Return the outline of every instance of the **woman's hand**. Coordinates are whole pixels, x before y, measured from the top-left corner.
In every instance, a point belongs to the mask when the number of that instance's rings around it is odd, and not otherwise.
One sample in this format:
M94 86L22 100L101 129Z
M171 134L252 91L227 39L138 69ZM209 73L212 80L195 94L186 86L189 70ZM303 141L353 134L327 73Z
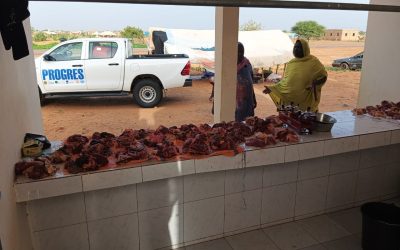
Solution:
M268 94L272 92L271 91L267 86L264 86L265 88L263 91L264 94Z

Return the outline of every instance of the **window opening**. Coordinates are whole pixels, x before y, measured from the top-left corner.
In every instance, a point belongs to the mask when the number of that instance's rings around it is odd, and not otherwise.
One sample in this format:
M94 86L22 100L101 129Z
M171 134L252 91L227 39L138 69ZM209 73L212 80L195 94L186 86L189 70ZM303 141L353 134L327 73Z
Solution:
M89 45L89 59L102 59L113 58L115 55L118 49L118 44L114 42L90 42Z
M77 60L81 60L82 54L82 42L79 42L75 43L71 43L60 46L49 54L55 61L66 61Z

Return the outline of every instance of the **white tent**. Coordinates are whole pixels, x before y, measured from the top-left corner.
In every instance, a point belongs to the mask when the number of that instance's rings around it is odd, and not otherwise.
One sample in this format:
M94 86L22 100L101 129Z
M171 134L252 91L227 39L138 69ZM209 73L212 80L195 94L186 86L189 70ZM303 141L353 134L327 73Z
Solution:
M293 58L292 52L293 48L293 43L288 35L279 30L262 30L258 31L239 31L239 41L242 42L245 48L245 55L250 61L254 67L261 67L266 68L274 65L287 63L286 62ZM155 28L150 28L150 34L155 30L165 31L167 34L168 40L164 43L165 53L173 54L178 53L183 53L188 55L192 63L198 63L203 65L208 71L214 71L215 38L215 30L199 30L177 29Z
M99 36L102 37L116 37L116 34L114 32L108 31L104 31L100 33Z

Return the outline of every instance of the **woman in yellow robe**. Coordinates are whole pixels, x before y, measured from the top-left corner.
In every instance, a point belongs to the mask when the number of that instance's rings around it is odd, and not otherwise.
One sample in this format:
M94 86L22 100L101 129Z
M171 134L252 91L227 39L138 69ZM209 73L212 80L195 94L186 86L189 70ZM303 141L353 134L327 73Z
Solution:
M293 53L295 57L288 63L282 80L273 86L265 86L264 93L269 95L277 107L281 107L283 105L288 105L292 104L297 106L304 111L308 110L314 112L318 111L318 107L321 97L321 89L327 78L327 73L321 62L314 56L310 54L310 48L308 42L303 39L298 39L294 46Z

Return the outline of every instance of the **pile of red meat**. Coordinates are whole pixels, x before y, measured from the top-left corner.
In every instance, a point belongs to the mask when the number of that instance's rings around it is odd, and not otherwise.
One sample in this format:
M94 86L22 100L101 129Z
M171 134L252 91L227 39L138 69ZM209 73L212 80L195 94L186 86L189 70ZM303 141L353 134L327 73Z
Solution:
M247 138L245 142L246 146L264 147L268 145L275 145L278 141L285 142L290 142L294 143L299 141L299 137L296 132L287 128L282 128L283 122L276 116L269 116L265 120L255 117L251 117L246 119L246 123L251 129L253 135Z
M353 110L354 113L358 115L368 114L374 117L388 118L391 119L400 120L400 102L394 103L395 102L391 102L384 100L386 101L382 101L380 105L372 106L368 106L364 108L357 108Z
M37 157L33 159L28 161L21 161L15 164L15 173L17 176L20 175L24 175L32 179L39 179L54 175L57 170L57 169L53 163L52 165L51 159L47 157Z
M152 159L161 160L172 158L182 154L203 155L209 155L218 151L229 150L237 153L240 148L240 144L244 143L249 146L262 147L275 144L279 141L284 142L299 142L299 137L295 132L286 128L282 128L283 122L276 116L271 116L264 119L253 117L246 118L245 123L235 122L223 122L212 125L204 124L199 125L187 124L179 127L174 126L169 128L161 125L157 130L142 129L138 130L128 129L118 136L105 132L96 132L89 138L82 135L73 135L67 138L62 147L45 159L50 164L64 164L64 168L70 173L76 173L97 170L112 162L119 164L135 161L144 161ZM16 164L16 174L24 174L20 169L31 167L34 163L23 161ZM26 174L32 178L44 178L46 174Z

